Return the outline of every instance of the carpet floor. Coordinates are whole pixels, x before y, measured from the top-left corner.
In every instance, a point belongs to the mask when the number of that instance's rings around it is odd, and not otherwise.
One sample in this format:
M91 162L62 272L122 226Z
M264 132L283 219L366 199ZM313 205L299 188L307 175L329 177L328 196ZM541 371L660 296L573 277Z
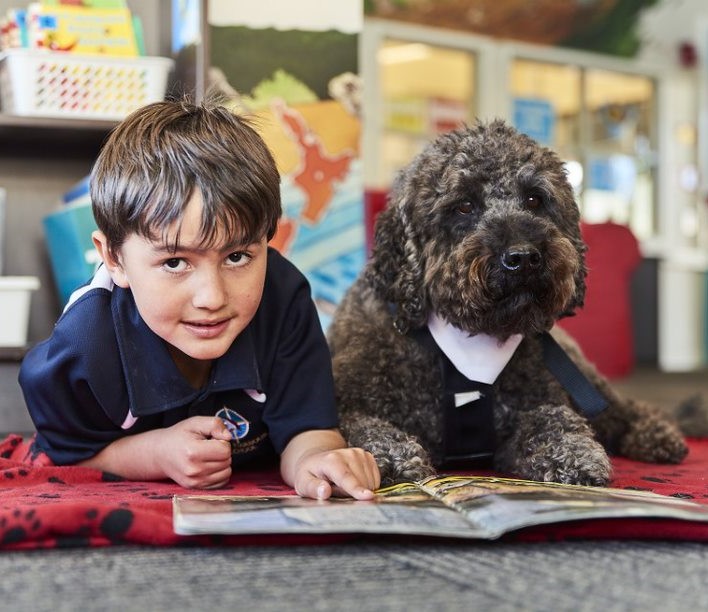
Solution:
M361 611L435 610L556 611L689 611L708 610L708 545L689 542L593 541L528 543L423 541L402 538L371 539L318 546L254 546L238 548L155 548L136 546L1 553L0 558L0 593L10 609L54 612L84 610L130 611L135 610L168 611L222 609ZM708 373L670 375L640 368L631 377L615 383L621 391L666 406L701 392L708 402ZM31 431L16 384L16 364L0 364L0 431Z
M607 612L638 610L682 612L708 609L708 547L692 543L574 542L534 544L474 543L407 543L399 541L364 542L324 547L287 547L160 549L139 547L35 552L16 552L0 555L0 592L14 609L52 612L86 610L129 611L235 610L282 611L436 611L457 610Z

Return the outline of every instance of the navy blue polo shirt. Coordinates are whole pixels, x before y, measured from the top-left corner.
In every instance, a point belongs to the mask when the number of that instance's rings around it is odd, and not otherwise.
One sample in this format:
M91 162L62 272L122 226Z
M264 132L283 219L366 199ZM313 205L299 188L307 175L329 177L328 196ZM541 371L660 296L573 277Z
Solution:
M92 283L63 313L49 338L31 349L22 363L19 379L31 418L37 430L37 445L58 465L75 463L89 458L120 437L172 425L193 415L225 416L236 440L232 444L234 465L279 455L293 436L306 430L335 428L337 424L330 355L306 279L291 263L273 249L269 249L264 294L255 316L224 355L214 362L208 383L199 390L189 385L169 355L166 343L149 329L138 313L131 291L100 281L101 269Z

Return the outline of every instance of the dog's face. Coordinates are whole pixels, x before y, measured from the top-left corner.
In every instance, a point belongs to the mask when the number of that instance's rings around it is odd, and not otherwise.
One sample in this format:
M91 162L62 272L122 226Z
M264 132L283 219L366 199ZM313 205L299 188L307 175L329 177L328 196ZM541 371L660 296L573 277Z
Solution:
M445 134L433 142L399 174L391 192L389 204L377 219L376 240L367 275L380 298L396 305L396 322L400 329L422 326L432 311L469 333L485 333L503 339L514 333L527 334L548 329L560 317L582 304L585 290L585 247L579 233L579 212L560 157L498 120Z

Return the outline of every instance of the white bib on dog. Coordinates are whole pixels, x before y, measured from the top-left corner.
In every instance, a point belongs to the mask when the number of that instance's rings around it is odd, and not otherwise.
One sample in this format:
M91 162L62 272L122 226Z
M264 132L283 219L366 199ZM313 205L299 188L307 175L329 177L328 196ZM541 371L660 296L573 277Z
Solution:
M523 338L521 334L512 335L506 342L501 343L494 337L484 334L471 335L453 326L437 315L433 313L429 318L427 326L437 345L450 360L457 370L470 380L492 385L509 361Z

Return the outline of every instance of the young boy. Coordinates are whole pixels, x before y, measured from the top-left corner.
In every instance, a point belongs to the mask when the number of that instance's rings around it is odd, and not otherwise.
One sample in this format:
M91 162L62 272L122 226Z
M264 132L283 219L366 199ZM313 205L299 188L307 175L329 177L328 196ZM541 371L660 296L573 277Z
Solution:
M172 479L184 487L211 488L227 484L233 469L280 455L281 476L303 496L326 499L334 492L368 500L381 480L373 457L361 449L349 448L338 431L329 353L304 276L266 243L274 236L281 208L278 170L265 144L246 121L212 101L197 106L186 102L158 102L137 110L110 134L94 166L91 178L91 199L98 230L91 236L103 263L90 284L74 293L49 339L32 348L22 364L19 380L37 432L36 443L55 463L94 467L132 480Z

